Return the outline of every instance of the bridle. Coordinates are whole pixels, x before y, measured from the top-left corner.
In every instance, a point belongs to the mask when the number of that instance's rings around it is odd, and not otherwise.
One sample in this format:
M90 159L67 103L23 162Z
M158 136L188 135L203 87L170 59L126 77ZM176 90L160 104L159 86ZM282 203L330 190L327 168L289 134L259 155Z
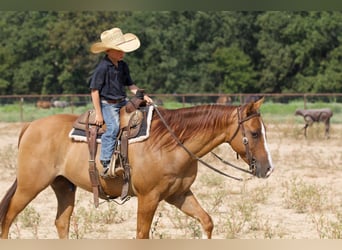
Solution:
M259 117L261 113L255 113L241 120L241 106L238 106L237 109L238 121L238 125L232 137L227 141L230 145L232 141L233 141L237 134L241 128L243 139L243 144L245 145L246 155L248 159L249 163L249 170L244 169L226 161L221 158L216 154L212 152L211 153L222 162L227 165L244 172L255 176L256 166L256 162L250 152L248 139L246 135L245 129L243 123L255 117ZM221 171L216 168L205 162L193 153L187 148L184 145L174 133L165 120L158 109L157 105L152 104L157 113L164 125L172 136L176 141L192 158L197 160L207 167L216 172L227 177L240 181L243 181L244 179L232 176Z
M231 145L232 140L233 141L237 134L240 129L241 129L242 137L242 143L244 143L247 160L248 158L249 169L251 172L251 174L255 175L256 167L256 161L249 149L249 141L246 135L245 127L244 126L244 122L245 122L255 117L260 117L260 113L258 112L250 115L242 119L241 115L242 109L241 111L241 106L237 106L238 125L233 135L227 142ZM237 158L239 156L238 152L237 154ZM214 155L217 157L216 153Z

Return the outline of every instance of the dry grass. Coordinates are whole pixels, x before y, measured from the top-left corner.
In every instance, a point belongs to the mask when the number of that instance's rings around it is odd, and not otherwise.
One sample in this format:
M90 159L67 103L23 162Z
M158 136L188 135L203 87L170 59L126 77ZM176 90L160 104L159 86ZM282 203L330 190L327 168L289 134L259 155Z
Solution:
M321 238L338 239L342 237L342 162L342 125L332 125L331 138L326 140L319 126L310 130L307 139L303 138L301 127L290 120L287 124L269 124L267 129L269 144L276 169L272 176L265 180L254 179L243 182L239 182L225 178L209 170L200 164L198 177L194 184L192 189L205 210L212 216L215 226L213 234L213 238L230 239L317 239ZM112 203L104 203L97 209L93 208L92 195L82 190L78 190L76 207L71 221L70 238L75 239L130 239L135 237L136 209L136 198L132 199L122 206ZM54 222L56 202L52 189L47 189L32 202L18 217L11 229L11 238L20 239L31 238L41 239L58 238L53 224ZM171 239L176 238L195 239L204 237L200 224L194 219L187 216L165 202L161 202L153 221L151 229L151 238L158 239ZM0 151L1 187L0 196L2 197L7 189L15 178L16 137L19 130L15 130L11 135L0 134L0 137L11 136L10 143L0 145ZM228 145L222 145L214 151L232 162L242 166L242 162L235 159L235 155ZM242 174L223 165L208 154L203 159L210 162L222 170L234 175L246 177ZM313 134L316 128L321 135Z

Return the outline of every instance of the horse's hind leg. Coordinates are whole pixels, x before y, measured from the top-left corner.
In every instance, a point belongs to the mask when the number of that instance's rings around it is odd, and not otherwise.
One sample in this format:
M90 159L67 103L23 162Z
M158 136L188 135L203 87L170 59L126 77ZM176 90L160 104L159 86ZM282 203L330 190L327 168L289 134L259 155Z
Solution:
M24 185L18 181L17 186L17 188L10 201L9 204L7 211L3 218L2 223L1 238L5 239L8 238L10 227L14 220L17 216L40 192L46 188L48 184L39 187L35 185L31 182L27 186L27 184Z
M58 208L55 223L57 230L59 238L62 239L68 238L69 234L70 218L73 212L75 200L76 186L64 177L58 176L51 185L56 195L58 202Z
M330 136L330 134L329 136L330 124L330 119L328 118L325 122L325 136L328 140Z
M207 212L203 209L191 191L190 190L181 196L177 196L176 198L170 198L166 200L170 204L174 205L186 214L198 220L201 224L203 228L207 235L207 239L211 239L213 228L213 223L211 218Z

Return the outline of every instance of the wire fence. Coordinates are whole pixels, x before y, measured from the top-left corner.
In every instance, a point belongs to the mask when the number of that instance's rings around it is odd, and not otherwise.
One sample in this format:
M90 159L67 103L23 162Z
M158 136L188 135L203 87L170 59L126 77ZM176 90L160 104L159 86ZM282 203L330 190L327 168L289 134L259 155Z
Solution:
M342 93L318 93L314 94L308 93L300 93L278 94L260 93L248 94L244 93L234 94L191 94L149 94L157 105L169 108L178 108L203 104L230 104L239 105L264 96L266 103L285 104L296 102L298 107L306 109L311 107L311 104L320 104L315 106L324 108L327 105L335 107L335 112L342 113L341 107L342 101ZM65 113L80 114L93 107L90 94L65 94L63 95L6 95L0 96L0 122L20 122L31 121L40 117L60 113Z

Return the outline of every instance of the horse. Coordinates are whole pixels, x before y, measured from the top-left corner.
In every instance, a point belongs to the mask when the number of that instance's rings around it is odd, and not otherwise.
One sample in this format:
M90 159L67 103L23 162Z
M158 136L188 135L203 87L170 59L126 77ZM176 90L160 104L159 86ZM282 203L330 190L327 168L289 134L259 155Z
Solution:
M252 101L254 102L262 98L262 96L258 95L247 95L245 98L244 103L248 103Z
M307 135L307 128L313 124L315 122L324 122L325 126L325 136L328 140L329 136L330 124L330 119L333 115L333 113L330 108L326 108L322 109L298 109L295 111L295 115L298 115L303 117L305 122L304 131L304 135L306 139Z
M37 100L36 107L39 109L50 109L52 105L50 101L45 101L39 100L38 102Z
M152 117L149 137L143 141L129 144L128 149L128 156L131 176L130 180L129 195L137 197L136 239L149 239L152 220L160 202L164 201L175 206L187 215L197 219L209 240L211 238L214 225L211 216L202 208L190 187L195 180L198 169L198 160L219 145L227 142L231 147L250 167L250 173L255 177L267 179L274 170L270 152L267 145L265 128L259 110L263 100L240 106L210 105L209 104L177 109L155 108ZM19 136L18 145L18 167L16 179L5 195L0 204L1 238L8 238L10 227L17 215L43 190L51 186L56 196L58 204L55 224L59 238L63 239L68 238L70 222L75 203L75 194L77 187L92 192L92 185L88 171L88 159L89 153L87 143L73 141L67 136L78 116L73 114L58 114L32 121L23 127ZM117 178L109 179L99 178L103 191L111 197L120 197L123 184L123 178ZM99 172L101 167L97 154L95 162Z
M65 101L57 100L53 100L51 103L52 107L59 108L64 108L70 106L69 102Z
M230 96L221 96L217 98L216 103L217 104L228 105L232 103L232 100Z

